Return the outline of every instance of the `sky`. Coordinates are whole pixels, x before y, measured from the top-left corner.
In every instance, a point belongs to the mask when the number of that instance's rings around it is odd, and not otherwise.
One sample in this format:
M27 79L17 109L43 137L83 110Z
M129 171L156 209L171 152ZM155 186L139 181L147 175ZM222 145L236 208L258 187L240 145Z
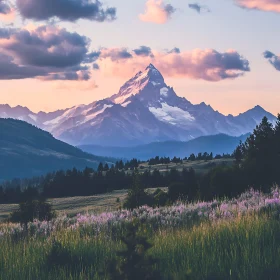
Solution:
M0 0L0 104L19 105L26 106L33 111L52 111L88 103L108 97L118 92L119 88L131 77L151 63L161 71L167 84L173 87L176 93L195 104L205 102L222 113L236 115L258 105L275 114L280 113L280 37L278 33L280 22L280 0L174 0L170 1L158 0L35 0Z

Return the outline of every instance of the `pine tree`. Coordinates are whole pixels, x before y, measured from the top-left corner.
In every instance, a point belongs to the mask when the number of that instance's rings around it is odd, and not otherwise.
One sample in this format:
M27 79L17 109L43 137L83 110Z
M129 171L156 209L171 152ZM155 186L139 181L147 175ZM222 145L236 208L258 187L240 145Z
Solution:
M120 170L124 169L124 164L122 160L119 162L119 168Z
M242 162L243 156L243 145L241 141L240 142L239 144L233 153L233 155L237 164L240 164Z
M137 168L133 175L133 183L132 187L129 191L123 206L125 207L123 208L132 209L137 208L141 206L149 203L149 197L145 190L141 181L141 177L138 170Z
M126 230L124 235L121 239L125 246L125 248L116 253L118 258L109 263L108 268L109 279L114 280L158 280L162 279L159 272L155 268L157 260L147 255L148 250L154 246L150 243L149 243L146 236L142 235L139 231L139 221L135 221L126 225Z
M103 171L109 171L109 167L107 163L104 165Z
M247 139L243 146L244 160L243 166L244 165L248 178L250 184L254 186L255 185L262 187L265 192L275 180L274 168L272 168L275 155L274 140L275 130L272 124L268 121L267 117L264 117L261 122Z
M103 164L101 162L98 167L98 172L102 172L104 169Z

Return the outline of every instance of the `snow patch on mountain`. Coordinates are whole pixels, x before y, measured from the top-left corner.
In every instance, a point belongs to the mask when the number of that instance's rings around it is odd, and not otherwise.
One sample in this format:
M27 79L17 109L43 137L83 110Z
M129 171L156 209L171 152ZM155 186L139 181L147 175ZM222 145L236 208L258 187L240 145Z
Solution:
M36 122L37 120L37 116L32 114L27 115L34 121Z
M121 104L122 107L127 107L131 102L132 101L128 101Z
M9 118L8 114L6 112L2 112L1 114L0 112L0 118Z
M99 110L93 113L86 116L84 120L85 121L83 121L79 124L83 124L93 119L97 116L102 113L108 108L110 108L114 106L112 105L104 104L102 108Z
M169 89L165 87L164 87L160 89L160 95L166 97L168 97L168 93Z
M173 125L178 125L183 124L186 122L193 122L195 119L190 113L181 109L180 108L171 106L166 103L161 103L161 107L157 108L153 107L149 107L149 111L159 120L163 122L169 123Z

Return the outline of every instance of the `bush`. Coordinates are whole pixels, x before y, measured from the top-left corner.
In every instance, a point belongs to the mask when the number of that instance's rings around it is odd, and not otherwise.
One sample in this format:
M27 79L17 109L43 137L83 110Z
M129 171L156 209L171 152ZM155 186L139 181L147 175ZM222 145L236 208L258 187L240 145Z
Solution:
M186 198L186 188L185 184L184 184L180 182L173 182L175 183L171 183L168 188L168 197L173 201L174 201L180 198Z
M52 209L52 205L44 201L40 200L32 200L24 202L23 202L19 204L19 208L11 214L10 221L23 224L27 224L27 223L32 221L35 219L37 219L41 221L46 220L48 221L52 219L56 216L55 212Z
M128 209L132 209L137 208L144 205L153 205L153 197L147 194L144 189L141 183L141 179L139 174L137 170L134 174L133 186L132 187L129 191L127 196L123 205L124 208Z
M158 189L154 192L153 197L154 195L154 204L157 206L165 206L167 203L169 198L167 193L160 189Z
M132 210L131 209L139 208L141 206L145 205L152 206L153 204L153 197L148 194L143 190L136 191L134 190L130 190L127 196L123 205L124 208Z

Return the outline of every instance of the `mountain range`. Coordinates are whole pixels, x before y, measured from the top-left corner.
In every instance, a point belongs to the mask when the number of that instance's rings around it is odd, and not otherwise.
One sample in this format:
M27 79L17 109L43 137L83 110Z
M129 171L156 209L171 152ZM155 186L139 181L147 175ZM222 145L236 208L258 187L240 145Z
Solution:
M204 153L205 152L211 153L215 154L213 155L226 153L232 154L232 153L239 143L240 141L244 142L250 134L243 135L236 137L223 134L217 134L219 135L202 136L187 142L172 141L160 142L156 142L148 144L130 147L112 147L96 145L83 145L78 147L84 151L93 154L102 156L113 157L128 159L136 158L145 161L149 159L157 156L162 157L168 157L173 158L174 156L183 158L186 157L193 153L197 155L200 152Z
M63 169L71 169L75 167L78 169L82 169L86 167L96 168L100 162L107 162L110 164L114 162L114 159L95 156L82 151L79 149L56 139L49 133L37 128L32 125L22 121L11 119L0 119L0 181L15 178L27 178L27 177L44 175L45 173Z
M194 105L186 99L178 96L173 89L166 84L163 75L151 64L143 71L139 72L122 86L117 94L113 95L109 98L86 105L80 105L67 109L49 113L43 112L35 113L25 107L18 106L13 108L8 105L0 105L0 118L12 118L23 120L49 132L59 139L73 145L90 145L117 146L121 147L142 145L154 142L173 141L188 141L201 136L224 134L232 136L239 136L251 132L265 115L272 122L276 121L276 117L259 106L253 108L237 116L229 115L225 116L204 103Z

